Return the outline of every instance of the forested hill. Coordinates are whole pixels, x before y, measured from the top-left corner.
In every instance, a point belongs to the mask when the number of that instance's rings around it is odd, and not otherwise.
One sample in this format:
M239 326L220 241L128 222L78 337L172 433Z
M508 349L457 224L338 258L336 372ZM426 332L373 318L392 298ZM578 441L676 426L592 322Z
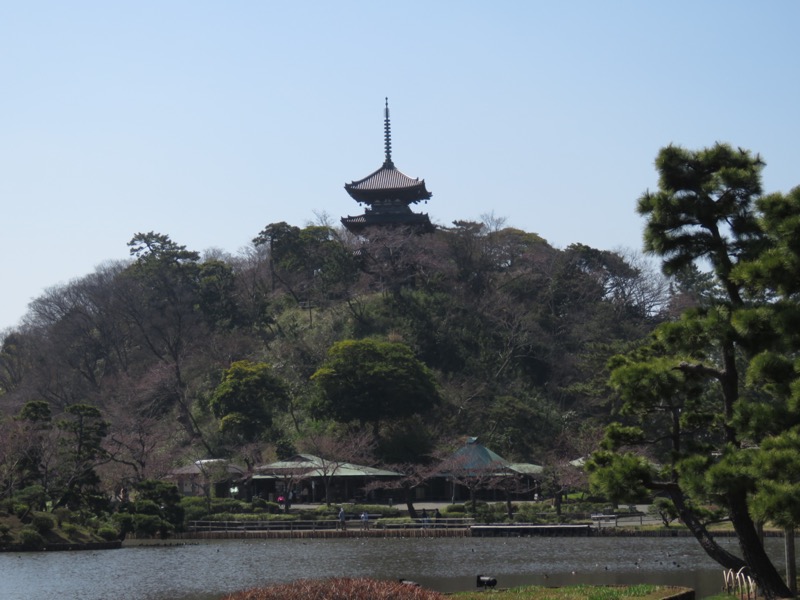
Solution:
M334 460L386 465L403 472L406 492L442 467L441 460L472 435L509 460L545 464L541 490L559 499L577 470L563 468L571 458L584 457L590 488L612 502L635 502L656 493L663 519L679 517L713 559L733 573L746 568L768 599L792 596L766 551L756 524L771 523L791 533L800 522L800 364L797 359L800 346L800 188L762 195L761 157L719 143L697 152L670 145L658 153L659 189L640 196L636 209L646 220L643 242L671 280L656 275L638 258L576 244L559 250L537 235L491 223L459 222L424 236L396 230L371 231L364 241L322 224L300 228L281 223L267 225L244 256L201 255L158 233L135 234L129 262L107 265L34 301L22 327L4 334L0 354L0 506L21 519L37 507L104 514L112 497L124 498L129 488L143 493L139 522L146 523L174 500L175 489L154 480L178 465L202 458L232 458L250 466L303 451ZM739 541L740 557L717 544L706 525L727 517Z
M417 235L397 230L372 233L368 242L326 225L299 227L274 222L257 235L251 248L238 256L190 251L163 233L137 233L130 242L131 261L105 264L85 277L51 289L32 303L21 327L3 334L0 362L0 404L6 441L22 410L28 420L67 424L65 433L92 421L104 458L104 477L119 482L158 477L177 464L204 457L233 457L251 464L306 448L310 434L321 431L365 431L374 437L374 463L419 462L460 436L473 435L508 459L540 462L583 455L594 443L598 426L610 420L610 396L604 387L606 358L647 334L665 315L671 300L665 281L637 257L578 245L556 250L538 235L492 223L457 222L432 234Z

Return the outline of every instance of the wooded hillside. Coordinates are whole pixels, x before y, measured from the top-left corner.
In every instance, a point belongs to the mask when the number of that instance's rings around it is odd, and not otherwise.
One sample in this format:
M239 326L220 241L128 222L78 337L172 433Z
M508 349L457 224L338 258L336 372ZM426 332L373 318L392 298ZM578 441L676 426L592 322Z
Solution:
M785 582L767 553L758 529L769 522L786 530L786 556L794 556L793 533L800 521L800 335L800 188L764 196L761 185L762 158L740 148L717 144L695 152L669 145L658 154L659 190L641 195L637 209L645 219L645 250L660 259L667 281L634 256L576 245L556 250L538 235L490 223L459 222L426 235L383 229L358 240L322 223L300 228L281 223L267 225L244 256L198 255L159 233L138 234L130 241L131 261L108 265L33 302L22 328L4 333L0 354L0 499L9 510L29 517L34 509L85 508L94 515L129 486L152 494L137 515L148 518L177 490L156 480L177 465L203 458L232 458L251 465L306 450L316 455L402 466L407 491L427 461L444 456L463 436L475 436L510 461L545 463L541 490L559 499L567 482L559 466L584 456L592 490L615 502L653 501L665 517L679 517L713 559L732 572L748 571L766 598L794 596L794 560L789 560ZM729 520L739 542L740 556L717 543L707 525L722 518Z
M372 232L367 242L323 223L300 228L284 223L269 224L255 237L252 247L238 256L191 251L162 233L137 233L129 243L131 261L108 263L82 278L49 290L32 303L21 327L4 333L0 358L0 385L4 454L11 456L14 444L31 443L31 429L53 431L78 406L106 429L96 441L104 455L73 453L73 469L80 472L82 460L100 462L104 489L110 490L164 474L176 465L206 457L230 457L249 464L288 456L322 431L368 431L374 435L374 463L423 462L464 435L474 436L508 459L543 462L579 457L592 449L611 410L605 361L663 321L671 301L666 282L635 255L603 251L576 244L565 249L552 248L543 238L490 219L488 223L460 222L423 236L399 230ZM48 413L24 420L9 418L32 405ZM73 484L62 468L57 473L66 489Z

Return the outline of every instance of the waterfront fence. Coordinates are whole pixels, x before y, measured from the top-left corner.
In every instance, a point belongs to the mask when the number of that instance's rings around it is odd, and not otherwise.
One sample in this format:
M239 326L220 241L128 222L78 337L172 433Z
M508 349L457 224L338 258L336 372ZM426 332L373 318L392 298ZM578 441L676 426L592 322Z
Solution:
M338 519L323 519L321 520L299 520L217 521L207 520L189 521L187 525L187 531L194 533L217 531L228 532L273 531L317 531L336 530L340 525ZM388 519L381 523L381 515L370 515L370 519L365 525L358 517L348 518L346 524L348 529L376 529L380 530L399 529L429 529L433 530L466 529L475 522L472 518L452 518L401 520Z

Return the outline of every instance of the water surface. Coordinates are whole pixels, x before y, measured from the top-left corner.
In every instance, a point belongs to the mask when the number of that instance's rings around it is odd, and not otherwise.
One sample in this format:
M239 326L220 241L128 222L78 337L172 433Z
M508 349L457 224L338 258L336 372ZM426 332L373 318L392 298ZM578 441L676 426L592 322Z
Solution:
M722 568L708 558L693 538L530 538L360 538L305 540L226 540L174 546L140 546L101 551L37 553L0 553L0 598L7 600L214 600L231 591L302 578L351 577L361 576L385 579L412 578L426 587L441 591L473 590L477 573L495 576L502 587L529 584L546 585L636 583L658 583L693 587L701 598L715 593L722 585ZM782 539L770 539L767 544L772 557L782 557ZM733 540L721 541L733 549Z

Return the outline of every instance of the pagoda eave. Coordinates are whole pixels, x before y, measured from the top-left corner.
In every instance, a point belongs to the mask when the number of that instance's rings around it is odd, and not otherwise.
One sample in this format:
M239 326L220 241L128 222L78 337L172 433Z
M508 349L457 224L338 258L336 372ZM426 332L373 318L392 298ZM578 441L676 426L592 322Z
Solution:
M433 194L425 189L424 184L418 187L412 188L380 189L362 189L354 188L346 183L345 188L349 195L356 201L370 205L376 202L390 200L396 200L406 203L415 203L429 200Z
M389 227L405 227L422 232L429 233L435 231L435 227L431 222L427 214L411 213L406 215L365 213L365 215L342 217L341 222L345 228L353 233L358 234L369 228L374 227L386 228Z

